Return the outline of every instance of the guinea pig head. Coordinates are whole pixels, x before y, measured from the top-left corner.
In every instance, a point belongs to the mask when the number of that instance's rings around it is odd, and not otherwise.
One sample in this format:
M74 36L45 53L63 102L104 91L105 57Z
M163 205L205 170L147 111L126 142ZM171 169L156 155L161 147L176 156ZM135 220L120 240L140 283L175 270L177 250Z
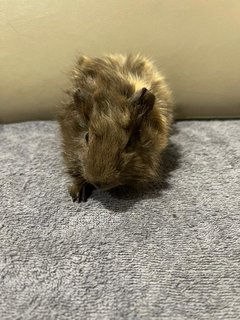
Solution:
M83 135L85 146L82 151L82 166L83 170L82 174L86 181L103 190L108 190L121 185L129 185L135 187L145 185L154 180L158 176L159 153L163 146L159 137L161 129L159 125L159 119L156 112L154 115L155 96L146 88L142 88L130 97L111 95L104 92L98 92L93 95L92 106L88 116L89 120L86 130Z

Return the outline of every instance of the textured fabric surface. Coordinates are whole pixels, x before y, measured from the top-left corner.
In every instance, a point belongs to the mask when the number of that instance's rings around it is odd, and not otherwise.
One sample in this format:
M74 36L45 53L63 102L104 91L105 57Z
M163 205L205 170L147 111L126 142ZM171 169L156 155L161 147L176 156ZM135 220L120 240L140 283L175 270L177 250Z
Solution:
M180 122L176 124L170 147L165 157L167 178L163 187L140 197L116 197L96 190L86 204L72 203L66 188L67 181L61 161L57 126L55 122L33 122L0 126L0 290L0 320L23 319L195 319L239 319L240 311L240 132L240 121L202 121Z

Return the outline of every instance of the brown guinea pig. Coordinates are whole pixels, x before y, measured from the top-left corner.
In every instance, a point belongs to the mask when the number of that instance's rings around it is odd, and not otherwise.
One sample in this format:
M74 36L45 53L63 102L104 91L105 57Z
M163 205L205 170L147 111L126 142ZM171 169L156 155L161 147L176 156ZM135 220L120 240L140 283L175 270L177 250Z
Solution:
M63 141L63 154L68 172L73 179L73 183L69 190L74 201L86 201L95 187L106 191L119 186L129 186L135 188L143 188L160 179L159 166L162 152L167 145L172 117L172 100L171 93L164 79L149 60L139 55L107 55L100 58L80 57L72 73L73 87L68 91L69 101L65 103L59 114L59 120Z

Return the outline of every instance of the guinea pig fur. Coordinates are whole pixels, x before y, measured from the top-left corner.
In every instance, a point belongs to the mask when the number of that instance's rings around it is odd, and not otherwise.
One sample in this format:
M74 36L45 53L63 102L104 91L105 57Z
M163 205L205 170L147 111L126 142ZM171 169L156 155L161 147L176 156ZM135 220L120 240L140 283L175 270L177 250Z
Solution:
M67 92L68 98L61 108L58 119L61 129L63 149L63 155L68 174L72 177L72 184L68 190L74 201L86 201L94 188L106 190L121 186L127 186L137 189L144 188L161 179L159 167L162 153L168 143L170 127L172 122L172 113L173 105L172 94L163 77L156 69L150 60L140 55L108 55L98 58L93 58L81 56L71 74L72 86Z

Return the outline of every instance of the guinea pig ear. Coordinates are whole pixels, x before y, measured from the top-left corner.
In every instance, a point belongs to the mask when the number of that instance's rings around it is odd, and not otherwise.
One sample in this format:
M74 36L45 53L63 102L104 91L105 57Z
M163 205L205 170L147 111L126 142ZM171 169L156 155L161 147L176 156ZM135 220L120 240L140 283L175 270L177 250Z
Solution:
M89 93L85 91L78 88L72 94L75 106L75 107L79 112L83 114L87 120L89 119L92 108L91 99L91 97Z
M148 114L153 108L155 101L155 95L145 88L142 88L142 89L138 91L132 96L131 101L135 107L139 108L139 112L143 113L144 114Z

